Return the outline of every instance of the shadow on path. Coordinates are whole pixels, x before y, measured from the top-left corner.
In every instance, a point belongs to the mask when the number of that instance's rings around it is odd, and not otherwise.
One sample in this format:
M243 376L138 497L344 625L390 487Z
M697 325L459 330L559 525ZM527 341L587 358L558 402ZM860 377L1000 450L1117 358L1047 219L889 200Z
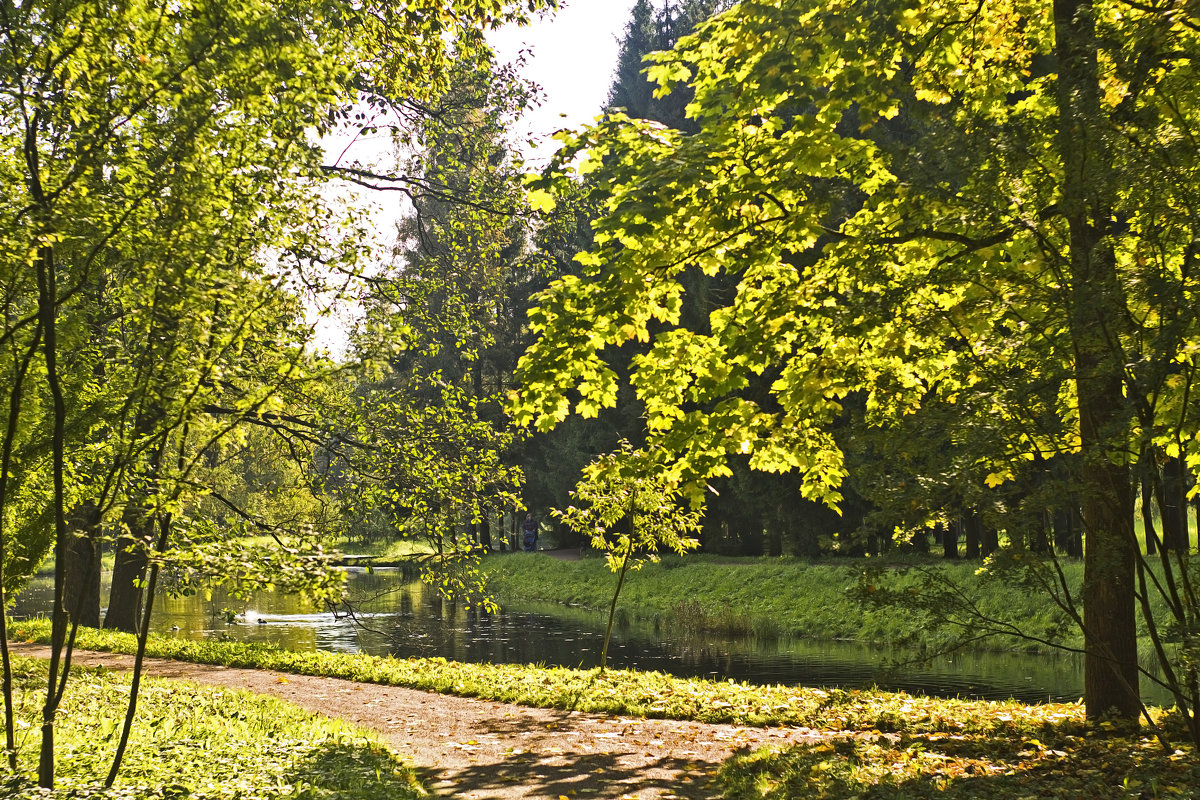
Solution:
M451 789L456 796L478 800L499 800L511 796L513 787L520 787L528 796L581 798L592 797L613 799L623 797L683 798L687 800L706 800L717 796L709 778L714 768L710 765L676 757L659 758L646 763L640 758L635 765L628 756L612 753L545 755L516 752L498 761L439 772L418 769L418 773L429 783Z

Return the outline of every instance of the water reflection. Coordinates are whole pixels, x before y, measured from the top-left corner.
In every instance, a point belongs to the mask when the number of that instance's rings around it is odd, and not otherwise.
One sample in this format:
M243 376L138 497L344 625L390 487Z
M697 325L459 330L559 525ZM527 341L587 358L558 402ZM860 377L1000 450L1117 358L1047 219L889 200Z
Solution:
M404 577L399 571L351 569L348 581L355 611L352 616L306 605L298 597L264 593L244 601L217 593L210 597L160 597L153 626L159 632L191 639L215 639L274 643L289 649L437 657L469 662L527 663L586 668L597 666L602 645L604 614L549 604L511 604L501 613L490 614L444 600L434 591ZM886 688L941 695L959 695L997 699L1013 697L1030 702L1077 699L1082 693L1081 661L1077 657L997 653L963 653L919 665L893 666L913 658L910 654L851 643L688 635L666 625L632 623L623 619L616 629L609 650L610 667L663 671L677 675L773 684ZM48 580L38 580L19 596L12 613L17 616L46 612L52 590ZM1165 699L1149 695L1148 701L1161 703Z

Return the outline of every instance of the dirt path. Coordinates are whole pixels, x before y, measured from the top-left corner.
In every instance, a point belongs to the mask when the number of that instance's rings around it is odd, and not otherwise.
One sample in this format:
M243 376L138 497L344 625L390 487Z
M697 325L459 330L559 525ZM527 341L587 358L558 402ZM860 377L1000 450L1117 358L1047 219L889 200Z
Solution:
M148 675L249 690L278 697L312 711L349 720L380 733L398 752L415 763L435 796L492 800L557 800L561 798L682 798L698 800L715 797L708 780L718 767L738 750L813 740L820 732L804 728L764 729L687 722L625 718L535 708L341 680L248 669L239 669L147 658ZM130 670L133 657L95 652L76 652L73 664ZM15 654L48 658L48 647L12 643Z

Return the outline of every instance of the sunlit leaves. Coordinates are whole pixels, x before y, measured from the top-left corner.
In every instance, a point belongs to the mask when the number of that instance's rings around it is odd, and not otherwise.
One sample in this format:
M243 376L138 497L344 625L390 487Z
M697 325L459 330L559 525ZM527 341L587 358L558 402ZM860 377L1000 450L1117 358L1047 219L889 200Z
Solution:
M552 195L544 190L536 189L529 193L528 198L528 202L531 208L535 211L548 212L553 210L555 206L555 201Z
M747 1L710 21L672 51L655 55L651 74L665 89L687 81L696 92L689 111L700 132L688 137L616 115L565 139L566 156L539 184L549 191L569 178L575 154L585 153L608 213L597 225L596 250L579 257L585 276L552 286L533 320L539 338L521 367L527 384L517 417L549 428L573 407L593 414L596 402L615 402L616 392L591 393L606 368L606 352L632 339L650 342L630 380L645 405L652 444L679 454L679 473L695 480L720 473L719 454L754 452L757 439L720 399L745 390L755 376L776 372L769 401L742 399L784 428L801 419L819 427L841 415L845 396L864 391L867 420L884 427L938 399L961 408L965 393L993 392L988 402L972 402L1000 451L987 475L1008 475L999 463L1073 450L1067 315L1072 289L1061 271L1066 231L1054 213L1059 181L1055 153L1056 99L1043 61L1054 43L1047 4L1016 0L1000 3L816 3ZM1118 160L1124 192L1121 211L1133 229L1119 247L1149 375L1163 376L1161 357L1187 351L1177 300L1195 293L1183 268L1189 225L1161 226L1161 215L1195 179L1195 155L1174 154L1180 132L1195 130L1195 91L1183 85L1191 62L1166 55L1152 76L1138 77L1129 36L1193 39L1194 34L1150 14L1103 6L1102 24L1114 44L1102 56L1108 110L1139 102L1145 108ZM736 277L737 294L716 301L692 295L689 272ZM831 441L794 460L769 447L755 461L761 466L841 463ZM686 330L660 297L709 302L708 325ZM1164 411L1175 393L1153 392ZM579 384L590 392L585 402L572 399ZM1063 427L1035 422L1057 416Z
M593 548L604 552L613 572L636 567L645 559L654 560L660 548L681 554L697 547L699 543L689 535L698 529L698 516L685 510L678 504L678 493L667 474L655 468L652 457L624 443L621 450L601 457L585 468L583 479L571 497L579 505L556 511L556 515L571 529L589 538Z

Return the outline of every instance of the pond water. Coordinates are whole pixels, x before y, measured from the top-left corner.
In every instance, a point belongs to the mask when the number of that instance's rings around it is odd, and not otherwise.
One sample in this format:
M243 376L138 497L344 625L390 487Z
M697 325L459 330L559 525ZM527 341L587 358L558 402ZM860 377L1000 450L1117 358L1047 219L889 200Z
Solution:
M263 593L244 601L223 596L160 597L152 627L160 633L194 639L206 638L275 643L289 649L437 657L469 662L528 663L587 668L598 665L606 614L553 604L510 604L497 614L480 613L440 598L436 592L394 570L349 568L348 587L362 611L353 619L306 605L295 596ZM1004 699L1012 697L1028 702L1078 699L1082 693L1082 662L1078 656L969 652L918 663L916 654L851 643L688 634L669 624L657 625L618 619L608 653L610 667L663 671L681 676L736 680L760 684L888 688L937 695ZM40 577L16 598L12 614L17 617L47 612L52 591L50 580ZM1167 699L1148 694L1146 700L1160 704Z

